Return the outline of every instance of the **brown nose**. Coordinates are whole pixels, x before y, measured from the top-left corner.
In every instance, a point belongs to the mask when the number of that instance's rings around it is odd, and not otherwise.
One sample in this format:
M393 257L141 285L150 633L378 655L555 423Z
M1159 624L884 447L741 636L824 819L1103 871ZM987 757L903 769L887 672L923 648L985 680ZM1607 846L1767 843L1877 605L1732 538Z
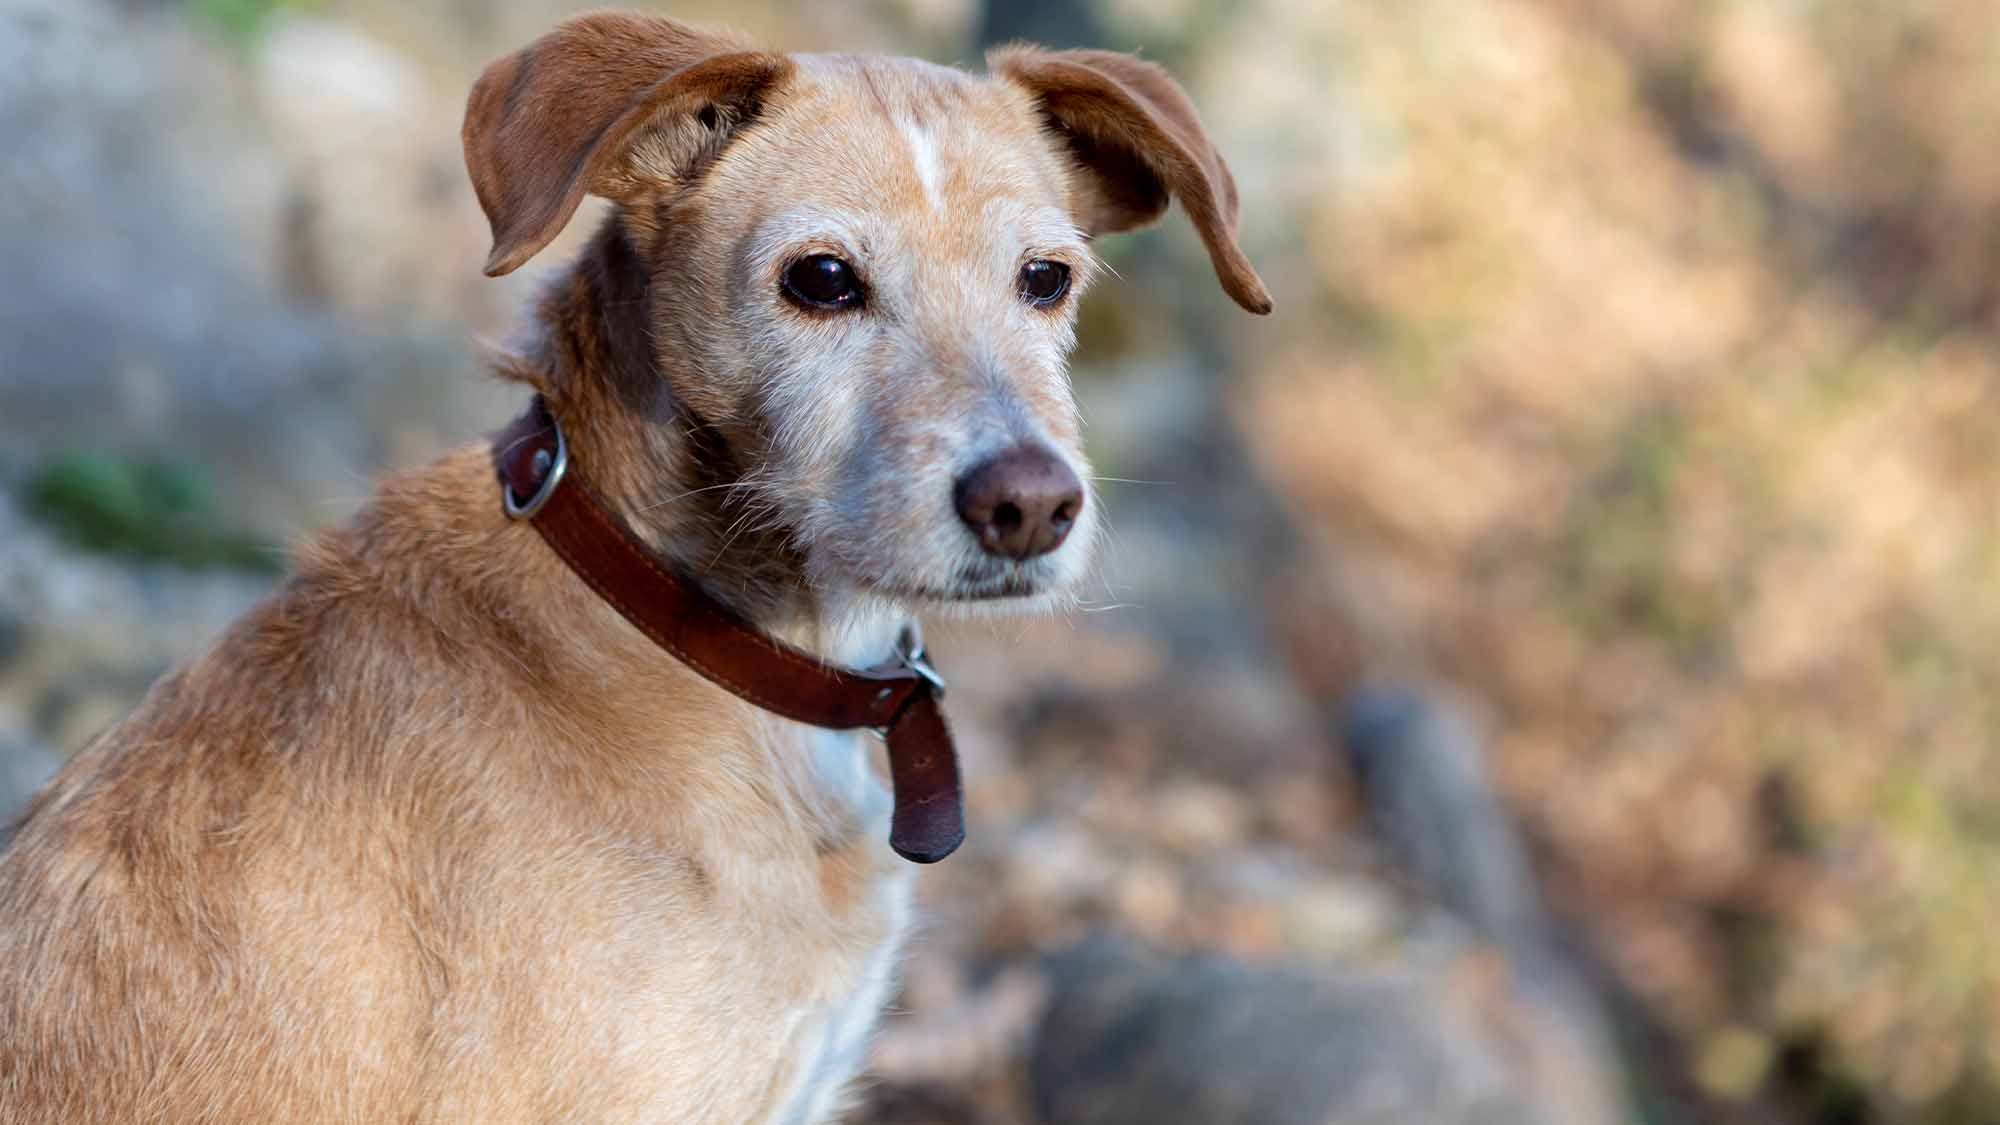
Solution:
M1082 487L1074 472L1054 452L1039 444L1022 444L994 457L960 479L955 488L956 510L987 553L1022 560L1045 554L1062 544L1083 507Z

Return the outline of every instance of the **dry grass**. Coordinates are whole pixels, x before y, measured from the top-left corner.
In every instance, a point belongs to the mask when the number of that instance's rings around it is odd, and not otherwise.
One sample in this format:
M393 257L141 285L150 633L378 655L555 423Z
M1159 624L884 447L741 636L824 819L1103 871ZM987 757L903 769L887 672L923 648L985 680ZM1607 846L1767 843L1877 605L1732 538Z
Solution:
M1324 617L1299 628L1301 653L1326 655L1325 629L1364 632L1359 669L1416 663L1441 669L1498 711L1503 781L1544 845L1560 903L1589 927L1623 976L1693 1041L1704 1080L1724 1096L1757 1091L1782 1049L1819 1040L1892 1119L1950 1119L1991 1088L2000 1040L2000 707L2000 287L1993 266L2000 241L2000 15L1989 4L1533 2L1468 6L1432 0L1287 7L1285 21L1243 13L1205 61L1211 104L1264 147L1258 228L1305 250L1280 267L1283 344L1249 353L1241 422L1278 484L1342 569Z

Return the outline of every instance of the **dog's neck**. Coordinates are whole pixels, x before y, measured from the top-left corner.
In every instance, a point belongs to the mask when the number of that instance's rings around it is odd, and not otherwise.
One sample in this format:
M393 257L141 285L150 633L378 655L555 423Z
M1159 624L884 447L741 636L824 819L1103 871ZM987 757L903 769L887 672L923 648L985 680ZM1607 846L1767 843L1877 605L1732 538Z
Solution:
M834 663L866 667L888 660L910 611L895 603L857 591L819 589L809 580L804 557L743 482L758 434L738 424L706 418L680 389L701 386L696 357L666 353L652 322L651 275L647 264L614 214L539 303L536 337L520 375L543 391L564 428L573 459L608 506L634 528L659 555L763 630Z

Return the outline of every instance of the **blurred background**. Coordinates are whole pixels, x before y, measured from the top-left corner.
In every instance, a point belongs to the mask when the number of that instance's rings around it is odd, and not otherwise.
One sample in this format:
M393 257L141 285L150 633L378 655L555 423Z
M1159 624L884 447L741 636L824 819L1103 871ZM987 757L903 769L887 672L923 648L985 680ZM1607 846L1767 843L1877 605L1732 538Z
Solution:
M983 45L1014 38L1142 50L1186 81L1242 186L1244 243L1279 300L1268 321L1235 310L1181 220L1101 246L1118 273L1086 302L1077 383L1114 528L1086 613L937 637L965 750L974 823L968 848L920 879L925 916L858 1120L880 1123L2000 1122L2000 119L2000 11L1988 0L845 0L687 0L669 14L742 28L781 48L903 52L976 66ZM458 153L458 116L477 68L576 8L559 0L0 0L0 803L9 807L283 574L288 543L355 510L376 474L484 434L520 404L480 363L594 220L507 280L481 278L487 238Z

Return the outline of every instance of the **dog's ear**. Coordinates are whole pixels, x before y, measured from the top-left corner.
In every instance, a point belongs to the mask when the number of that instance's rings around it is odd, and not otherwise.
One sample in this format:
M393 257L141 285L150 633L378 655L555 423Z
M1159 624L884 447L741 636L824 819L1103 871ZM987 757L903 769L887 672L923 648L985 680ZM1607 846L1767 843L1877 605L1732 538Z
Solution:
M623 13L595 13L572 19L522 50L485 68L469 97L462 135L470 179L493 230L493 247L484 272L501 276L523 264L561 231L588 192L625 202L695 173L754 108L758 96L791 69L789 60L665 18Z
M1245 309L1261 315L1272 311L1271 297L1235 240L1238 198L1231 173L1207 136L1187 95L1162 67L1131 55L1099 50L1052 51L1030 45L1012 45L989 54L989 70L1030 90L1078 167L1072 206L1084 231L1092 235L1133 229L1152 222L1164 212L1170 197L1178 200L1202 239L1224 290Z

